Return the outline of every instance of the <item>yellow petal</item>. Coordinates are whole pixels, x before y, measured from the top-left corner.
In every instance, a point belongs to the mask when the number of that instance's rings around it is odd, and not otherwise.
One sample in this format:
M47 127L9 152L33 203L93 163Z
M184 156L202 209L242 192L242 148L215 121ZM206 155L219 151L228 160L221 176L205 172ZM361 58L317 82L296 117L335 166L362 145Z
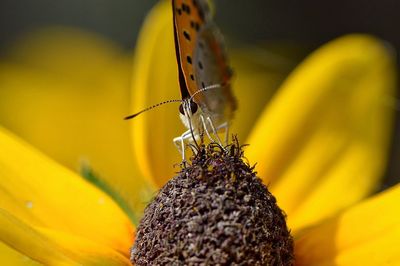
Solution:
M31 226L23 222L0 208L0 238L4 243L13 248L18 252L38 262L48 265L130 265L129 259L111 248L77 235L73 235L60 231Z
M0 189L1 193L0 208L4 209L26 223L37 226L63 231L83 237L112 248L127 255L133 239L133 226L126 215L112 199L71 171L59 165L31 147L19 140L11 134L0 128L0 146L2 150L0 154Z
M349 35L330 42L308 57L289 77L262 115L248 141L247 157L253 162L258 162L257 169L266 183L272 182L271 189L278 200L278 204L287 212L290 226L294 229L314 223L361 199L374 190L385 169L394 111L386 103L394 94L395 76L393 59L383 43L376 39L363 35Z
M25 255L20 253L14 249L5 244L4 242L0 241L0 260L4 265L23 266L40 266L41 264L33 260Z
M129 113L130 80L131 76L131 56L126 55L116 45L93 34L67 28L51 28L32 33L20 39L0 65L0 123L43 151L61 163L76 171L80 171L83 163L88 166L114 191L120 194L130 208L140 213L152 190L143 178L135 164L135 160L130 145L130 135L129 124L122 118Z
M234 73L233 82L233 92L238 101L238 108L231 124L230 133L237 134L239 141L244 141L247 137L263 109L269 102L273 95L289 72L294 64L294 60L289 56L280 56L269 46L246 46L241 48L229 49L228 51ZM287 53L290 48L284 51Z
M165 100L180 99L180 94L173 36L172 14L170 1L160 1L149 14L141 30L135 51L133 77L133 102L131 111L135 113L147 107ZM181 161L180 156L171 140L185 131L178 114L178 104L171 104L152 110L133 119L131 123L133 138L133 146L141 168L147 177L158 186L162 186L179 169L172 166Z
M337 216L313 228L306 230L298 235L295 243L296 261L298 265L367 265L400 265L399 247L400 245L400 212L399 208L400 196L400 184L388 190L349 209Z

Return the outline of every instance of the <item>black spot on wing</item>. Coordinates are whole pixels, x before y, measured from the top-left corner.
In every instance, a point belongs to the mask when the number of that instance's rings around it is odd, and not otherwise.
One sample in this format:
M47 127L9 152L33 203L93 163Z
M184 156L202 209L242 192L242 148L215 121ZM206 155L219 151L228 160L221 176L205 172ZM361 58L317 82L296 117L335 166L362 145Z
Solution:
M182 7L183 12L186 12L189 16L191 12L191 11L190 7L184 3L183 2Z
M190 64L192 64L192 57L190 57L189 54L186 58L186 61Z
M187 62L190 64L192 64L192 60L191 56L187 56Z
M191 39L190 35L187 31L183 31L183 34L186 40L190 41Z
M190 23L190 27L198 32L199 32L200 28L200 27L199 23L195 22L196 21L191 21Z
M202 21L206 20L205 19L205 14L203 10L202 9L198 9L198 14Z

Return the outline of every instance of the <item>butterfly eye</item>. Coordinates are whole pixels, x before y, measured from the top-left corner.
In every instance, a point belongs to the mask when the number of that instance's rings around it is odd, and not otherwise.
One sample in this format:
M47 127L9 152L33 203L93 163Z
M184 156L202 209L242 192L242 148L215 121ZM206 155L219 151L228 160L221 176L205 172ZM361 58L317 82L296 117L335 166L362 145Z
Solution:
M181 103L179 106L179 112L183 115L185 115L183 106Z
M196 113L197 109L198 109L198 105L193 101L191 101L190 104L191 113L193 114Z

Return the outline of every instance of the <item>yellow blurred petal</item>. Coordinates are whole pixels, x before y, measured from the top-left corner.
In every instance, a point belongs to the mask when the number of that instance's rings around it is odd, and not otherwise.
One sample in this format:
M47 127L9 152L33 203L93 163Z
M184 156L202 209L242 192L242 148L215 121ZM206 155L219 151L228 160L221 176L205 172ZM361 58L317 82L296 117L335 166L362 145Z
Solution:
M160 1L149 14L141 30L136 47L133 75L133 103L131 111L135 113L147 107L165 100L181 98L178 83L178 77L173 36L172 14L170 1ZM131 123L133 138L133 146L141 168L147 177L158 186L162 186L179 169L172 166L182 160L172 141L173 138L183 133L185 130L179 118L178 104L171 104L152 110L133 119Z
M51 28L38 31L23 37L12 47L4 61L0 63L0 124L11 130L61 163L76 171L82 167L82 162L89 165L109 187L121 195L130 207L140 213L149 197L151 189L134 163L135 159L130 144L130 134L129 123L122 119L129 113L130 101L131 56L124 54L122 50L114 44L93 34L67 28Z
M25 255L20 253L14 249L5 244L4 242L0 241L0 261L1 261L3 265L22 266L38 266L43 265L33 260Z
M247 157L253 162L258 162L257 170L266 183L271 182L271 190L278 199L278 203L288 214L290 227L295 229L312 224L363 198L374 190L385 169L394 110L384 103L394 95L395 77L393 59L381 41L365 35L349 35L330 42L308 57L289 77L262 115L248 141Z
M0 237L3 242L17 251L38 262L48 265L130 265L129 259L111 248L76 235L72 235L64 232L46 229L38 227L33 227L23 222L0 208Z
M67 27L46 27L23 35L18 39L8 48L5 60L34 69L43 70L57 76L62 79L70 78L74 81L86 82L89 84L96 83L101 86L102 81L108 83L117 82L116 87L120 87L121 90L126 89L127 84L120 85L124 83L129 83L129 59L115 43L91 32L81 30ZM106 74L103 76L99 76L100 73ZM119 74L116 72L123 72Z
M103 192L93 186L71 171L57 164L4 130L0 128L0 188L1 196L0 207L11 213L19 219L28 224L66 232L84 237L103 245L108 246L122 253L127 255L132 242L134 229L129 219L116 203Z
M238 48L228 50L234 74L233 81L233 92L238 101L238 108L231 123L230 132L237 135L239 140L244 141L247 137L263 109L269 102L275 92L284 79L288 75L289 71L293 66L295 61L287 56L281 56L272 50L270 46L247 46Z
M296 257L296 265L355 265L400 265L400 256L399 252L400 240L400 213L399 209L400 195L400 184L382 193L353 207L341 214L329 220L318 226L305 230L296 237L295 249Z

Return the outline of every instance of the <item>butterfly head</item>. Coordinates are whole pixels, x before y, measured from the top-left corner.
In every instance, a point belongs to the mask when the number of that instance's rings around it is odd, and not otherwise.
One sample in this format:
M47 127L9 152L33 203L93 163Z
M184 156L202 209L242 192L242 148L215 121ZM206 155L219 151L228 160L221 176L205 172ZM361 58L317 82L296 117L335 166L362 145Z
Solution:
M188 98L183 100L179 107L179 111L181 120L185 126L187 128L191 130L197 131L198 127L200 124L200 116L202 112L201 108L199 106L193 99Z
M181 115L190 116L191 116L197 112L198 108L198 104L193 101L192 99L187 99L189 100L183 100L179 107L179 111Z

